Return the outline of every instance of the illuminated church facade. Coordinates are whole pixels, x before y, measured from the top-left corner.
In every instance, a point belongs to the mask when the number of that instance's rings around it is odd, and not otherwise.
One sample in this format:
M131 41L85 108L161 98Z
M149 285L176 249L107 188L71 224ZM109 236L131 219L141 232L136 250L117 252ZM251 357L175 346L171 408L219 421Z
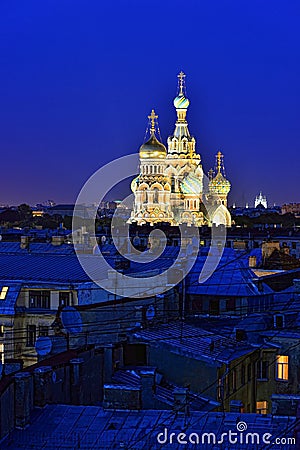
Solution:
M231 226L231 217L227 207L227 197L231 187L230 183L226 178L223 161L223 156L221 152L217 152L215 170L211 170L208 177L204 174L200 156L196 151L196 139L189 133L188 123L186 119L189 102L185 92L185 75L182 71L178 76L179 81L178 94L173 102L176 110L177 118L173 135L168 137L166 148L158 137L160 135L157 121L158 117L153 109L149 117L150 131L150 138L139 148L140 168L140 174L131 182L131 188L134 194L134 205L129 222L141 225L148 223L152 225L159 222L164 222L176 226L182 224L201 226L207 225L209 226L223 224L227 226Z

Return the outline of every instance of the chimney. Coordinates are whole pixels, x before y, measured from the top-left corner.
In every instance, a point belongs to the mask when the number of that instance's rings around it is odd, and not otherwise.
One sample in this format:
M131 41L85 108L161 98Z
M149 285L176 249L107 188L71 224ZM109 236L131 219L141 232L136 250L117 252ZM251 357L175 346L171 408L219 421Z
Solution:
M173 411L180 414L181 415L185 415L188 411L188 392L189 392L188 388L177 388L173 390L174 400Z
M151 368L146 368L142 370L139 372L141 379L141 405L142 409L154 409L155 403L155 399L153 395L155 391L155 384L156 368L153 368L149 367Z
M30 372L21 372L14 375L15 385L15 424L16 428L24 429L30 422L30 414L33 407L33 393L32 378Z
M256 268L257 266L257 260L256 256L250 256L249 259L249 268Z
M29 246L29 236L21 236L20 247L22 249L27 249Z
M71 360L70 359L71 369L71 403L75 405L81 405L84 403L83 400L83 368L84 360L81 358L75 358Z
M54 246L58 246L64 243L64 236L52 236L52 245Z
M49 402L50 396L50 384L52 380L52 368L49 366L42 366L34 370L34 400L35 406L43 407Z
M112 382L113 370L113 346L112 344L108 344L104 346L104 359L103 380L103 384L108 384Z

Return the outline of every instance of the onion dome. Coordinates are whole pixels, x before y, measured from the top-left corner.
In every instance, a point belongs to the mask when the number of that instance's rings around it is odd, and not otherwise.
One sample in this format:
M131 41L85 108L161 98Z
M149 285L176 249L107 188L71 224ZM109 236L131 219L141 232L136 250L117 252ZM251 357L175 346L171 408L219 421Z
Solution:
M198 195L202 192L202 188L201 183L198 177L194 174L190 174L185 177L181 183L181 190L183 194L189 194Z
M173 103L176 109L187 109L190 103L188 98L185 97L184 92L185 88L184 87L184 79L186 75L181 71L178 76L179 82L179 92L177 96L174 100Z
M216 176L213 177L213 171L210 171L209 176L210 179L209 184L209 189L211 193L227 195L229 193L231 186L230 182L226 179L225 175L225 171L223 161L223 154L219 151L216 156L217 165L216 163L217 172Z
M176 109L187 109L189 105L190 102L189 101L184 95L179 95L174 99L173 103Z
M151 120L150 139L141 146L139 150L139 154L141 159L162 159L166 158L167 152L166 147L156 138L155 131L155 121L158 117L152 109L151 115L147 117Z
M221 194L228 194L230 190L231 186L230 182L219 172L209 183L209 188L212 193Z

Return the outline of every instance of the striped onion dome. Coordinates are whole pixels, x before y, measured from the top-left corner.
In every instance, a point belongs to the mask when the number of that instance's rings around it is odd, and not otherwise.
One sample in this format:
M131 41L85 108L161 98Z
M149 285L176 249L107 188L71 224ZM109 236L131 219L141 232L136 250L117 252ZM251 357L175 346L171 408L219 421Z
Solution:
M176 109L187 109L190 103L188 99L182 94L180 94L174 99L173 103Z
M192 174L188 174L183 180L181 184L181 190L183 194L191 194L198 195L202 192L202 188L201 183L199 179L196 175Z

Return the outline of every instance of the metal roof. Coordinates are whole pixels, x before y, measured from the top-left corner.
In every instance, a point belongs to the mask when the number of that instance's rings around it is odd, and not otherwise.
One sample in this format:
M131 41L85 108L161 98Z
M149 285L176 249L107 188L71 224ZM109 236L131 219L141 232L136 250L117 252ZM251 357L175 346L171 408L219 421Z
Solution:
M24 430L14 430L5 441L1 443L1 450L7 450L14 448L22 449L35 448L51 449L82 448L93 450L107 450L123 448L139 450L148 449L156 450L164 448L178 450L184 448L200 448L204 450L233 448L237 450L244 450L268 447L263 443L262 436L267 432L273 441L278 437L282 438L293 437L296 423L296 417L274 417L270 415L227 413L191 411L190 416L186 418L171 411L153 410L130 411L126 410L104 410L99 406L48 405L42 410L35 413L29 426ZM231 429L233 437L243 435L244 439L240 439L231 447L226 436L223 444L215 443L207 443L207 435L202 443L202 436L206 433L215 433L217 442L221 437L222 433L227 433ZM185 446L179 442L175 436L171 445L169 439L172 432L177 436L183 432L188 439L192 432L200 437L200 443L195 446L195 439ZM260 438L260 445L247 443L245 439L245 433L257 433ZM275 445L277 450L294 450L295 446L286 441L282 444ZM158 433L162 433L167 428L168 439L165 445L157 442ZM237 426L238 422L243 422L247 429L243 432L238 432Z
M53 282L76 283L90 281L90 279L81 266L76 255L50 254L40 254L32 253L20 254L0 254L0 280L16 280L24 283L33 281L44 282ZM91 255L82 255L92 272L99 277L98 258ZM108 275L104 270L101 274L104 280Z
M205 360L210 364L214 365L227 362L238 358L243 355L253 352L255 349L248 344L238 342L233 339L226 338L223 336L212 333L206 330L179 322L174 322L170 324L165 324L149 329L134 332L133 337L134 339L148 342L154 346L160 346L166 348L170 351L195 359Z
M225 253L220 262L208 280L203 283L199 283L199 276L204 265L206 258L202 256L198 257L196 262L191 271L187 277L187 293L195 295L235 296L244 297L262 295L253 281L256 277L254 273L250 268L246 267L244 261L240 261L236 256L228 255Z

